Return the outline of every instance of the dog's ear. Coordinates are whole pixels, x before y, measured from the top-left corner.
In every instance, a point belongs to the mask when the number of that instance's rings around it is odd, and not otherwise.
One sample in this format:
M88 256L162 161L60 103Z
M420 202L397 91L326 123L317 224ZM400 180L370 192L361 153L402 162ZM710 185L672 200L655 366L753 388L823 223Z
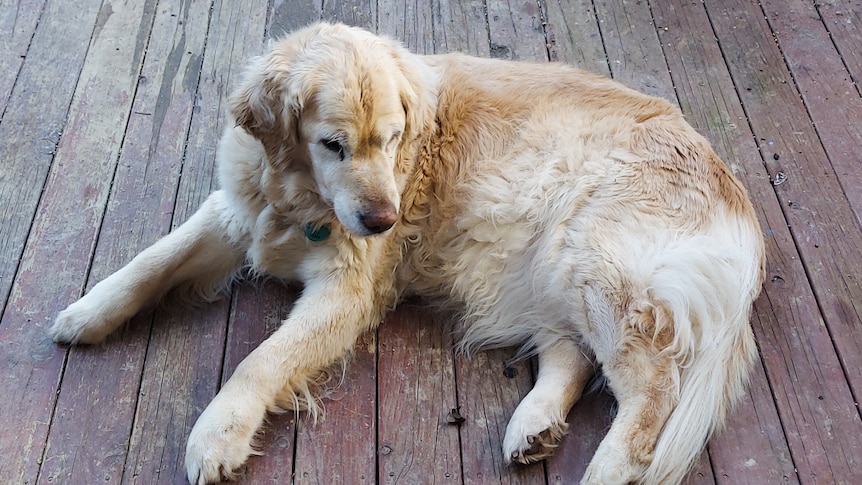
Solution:
M403 81L399 87L401 100L406 117L406 124L403 139L409 142L427 131L433 123L436 111L436 101L429 90L428 69L416 56L399 47L393 54L400 68L400 73Z
M300 109L299 94L292 91L289 87L291 66L295 55L288 55L276 45L267 55L253 59L250 63L237 90L232 94L229 104L231 113L237 125L241 126L254 136L262 141L274 135L288 142L296 141L297 123Z

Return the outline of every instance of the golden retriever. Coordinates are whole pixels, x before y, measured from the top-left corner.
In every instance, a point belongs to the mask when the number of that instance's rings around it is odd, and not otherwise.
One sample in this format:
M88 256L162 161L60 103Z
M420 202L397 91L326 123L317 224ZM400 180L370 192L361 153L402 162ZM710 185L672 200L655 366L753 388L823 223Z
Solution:
M304 403L314 411L313 384L322 371L349 353L359 335L375 326L408 293L459 309L463 318L460 347L467 351L496 346L522 345L523 355L538 354L537 382L512 415L501 450L508 462L529 463L549 456L568 428L564 418L599 364L620 406L583 479L584 484L675 483L681 480L744 387L757 350L748 319L763 279L764 253L761 231L746 192L708 145L670 102L638 93L612 81L565 66L482 59L463 55L419 56L391 40L348 26L320 23L290 34L252 62L230 102L231 122L219 143L218 160L221 186L190 219L60 313L50 332L58 342L96 343L170 288L182 286L209 296L224 288L241 268L303 283L305 289L281 327L245 359L198 419L188 439L185 461L190 483L217 482L245 463L267 412Z

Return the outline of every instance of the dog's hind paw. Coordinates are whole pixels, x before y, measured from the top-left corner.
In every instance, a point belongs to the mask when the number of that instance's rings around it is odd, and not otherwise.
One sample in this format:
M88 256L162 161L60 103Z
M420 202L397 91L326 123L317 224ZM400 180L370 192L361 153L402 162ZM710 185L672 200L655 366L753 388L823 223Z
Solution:
M520 441L517 447L509 447L514 449L510 450L504 447L504 453L506 453L506 461L510 463L514 462L522 464L527 464L534 463L552 456L560 441L564 433L559 431L553 431L549 428L537 434L527 435L524 440Z
M569 426L564 422L559 422L546 416L526 416L531 413L517 410L509 424L503 444L504 458L508 464L514 462L524 464L530 464L552 456Z

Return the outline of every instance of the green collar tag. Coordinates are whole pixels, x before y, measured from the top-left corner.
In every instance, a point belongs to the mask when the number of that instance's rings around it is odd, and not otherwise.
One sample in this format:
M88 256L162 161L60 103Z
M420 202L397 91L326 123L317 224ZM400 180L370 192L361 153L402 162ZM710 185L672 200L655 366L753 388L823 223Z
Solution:
M313 223L307 223L304 228L304 233L308 240L315 242L319 242L325 240L330 236L331 232L329 225L325 224L321 226L317 226Z

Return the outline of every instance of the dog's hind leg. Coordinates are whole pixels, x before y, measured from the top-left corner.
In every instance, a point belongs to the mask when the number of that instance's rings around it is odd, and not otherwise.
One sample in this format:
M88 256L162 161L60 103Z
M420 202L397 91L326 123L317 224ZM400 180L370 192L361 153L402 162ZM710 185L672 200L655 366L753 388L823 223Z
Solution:
M618 412L608 433L601 443L586 471L581 484L604 485L641 483L645 472L652 462L655 447L664 426L679 401L679 370L672 354L660 351L667 346L672 336L671 328L654 334L655 323L650 313L632 313L624 323L621 340L609 355L600 359L605 377L619 404Z
M245 259L245 251L238 247L227 233L224 194L215 191L189 220L142 252L124 267L96 285L84 296L60 313L50 331L56 342L97 343L147 305L175 286L183 284L204 293L219 289L238 269Z
M541 460L551 456L568 427L565 418L572 406L580 397L585 385L595 371L592 360L585 355L579 345L570 339L561 339L539 353L539 369L536 384L518 406L509 422L503 444L504 459L508 462L515 462L526 464Z

